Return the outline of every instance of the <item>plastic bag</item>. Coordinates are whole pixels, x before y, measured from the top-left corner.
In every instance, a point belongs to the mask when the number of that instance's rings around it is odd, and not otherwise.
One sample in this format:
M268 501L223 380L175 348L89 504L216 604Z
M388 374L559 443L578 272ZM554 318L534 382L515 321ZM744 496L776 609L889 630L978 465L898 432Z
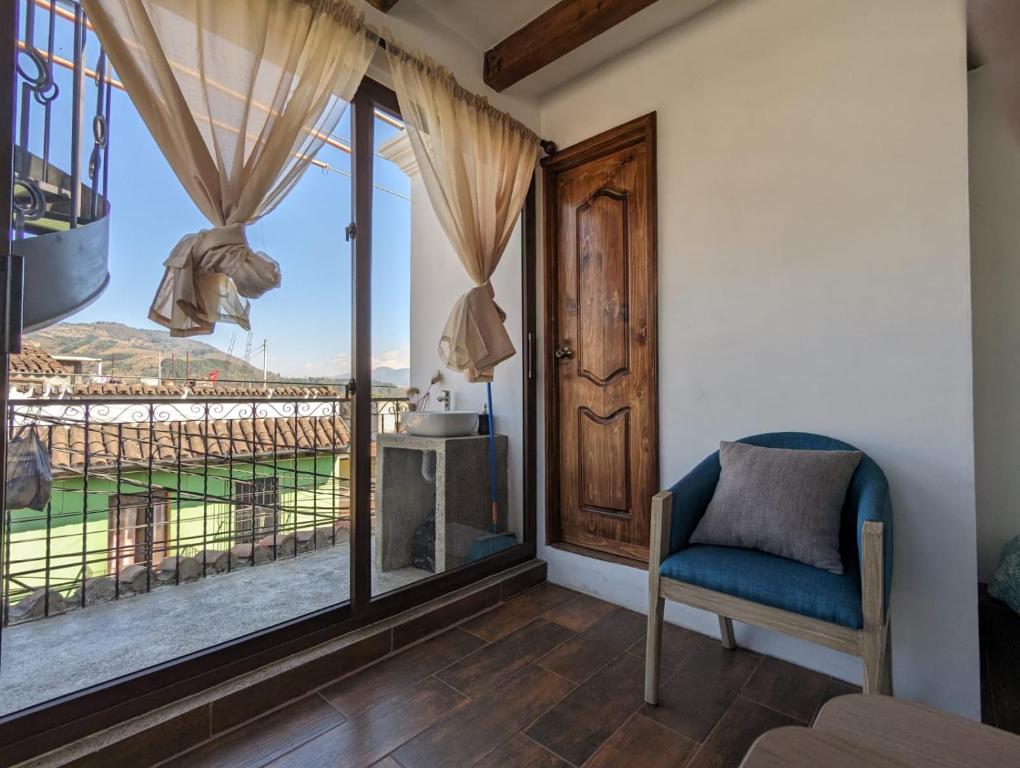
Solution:
M51 498L52 474L49 454L35 429L23 429L9 442L7 451L6 498L7 509L22 509L27 508L43 511Z
M1015 611L1020 612L1020 536L1017 536L1004 547L998 568L988 588L988 593L993 597L1005 602Z

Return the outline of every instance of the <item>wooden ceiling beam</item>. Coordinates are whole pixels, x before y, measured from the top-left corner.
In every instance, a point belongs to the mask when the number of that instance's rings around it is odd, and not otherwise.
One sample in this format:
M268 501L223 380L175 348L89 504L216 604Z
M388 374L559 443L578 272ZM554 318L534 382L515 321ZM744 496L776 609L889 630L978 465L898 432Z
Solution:
M494 90L501 91L537 71L649 6L657 0L561 0L557 4L488 50L484 59L484 81Z
M396 4L399 0L366 0L367 3L373 7L385 13L390 11Z

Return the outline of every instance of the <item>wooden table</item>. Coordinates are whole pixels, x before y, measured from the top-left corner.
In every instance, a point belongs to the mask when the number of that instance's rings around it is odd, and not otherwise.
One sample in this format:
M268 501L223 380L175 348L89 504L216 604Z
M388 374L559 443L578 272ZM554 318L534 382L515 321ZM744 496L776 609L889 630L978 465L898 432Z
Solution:
M979 723L917 704L882 696L849 695L833 699L822 708L812 728L788 727L766 733L756 741L742 763L742 768L806 768L810 766L880 768L1020 768L1020 737Z

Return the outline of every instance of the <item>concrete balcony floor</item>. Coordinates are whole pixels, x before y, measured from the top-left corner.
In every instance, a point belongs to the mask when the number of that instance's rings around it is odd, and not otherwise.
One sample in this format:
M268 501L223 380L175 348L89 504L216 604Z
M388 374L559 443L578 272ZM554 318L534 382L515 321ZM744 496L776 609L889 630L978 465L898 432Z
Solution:
M0 715L11 713L253 632L350 599L350 545L346 544L175 586L162 586L149 593L77 609L67 613L4 628L0 653ZM428 571L408 567L381 573L373 563L373 594L382 594L431 576Z

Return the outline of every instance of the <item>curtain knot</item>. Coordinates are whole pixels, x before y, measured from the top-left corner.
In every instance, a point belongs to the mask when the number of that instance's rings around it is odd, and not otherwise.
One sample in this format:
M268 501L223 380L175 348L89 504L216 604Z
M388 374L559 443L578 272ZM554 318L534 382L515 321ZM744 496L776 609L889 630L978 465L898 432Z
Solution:
M246 237L244 224L236 223L204 230L184 236L176 245L164 263L166 271L150 309L149 318L169 328L172 336L187 336L212 332L216 322L225 321L235 323L249 331L250 299L258 297L281 284L280 265L265 253L252 250Z
M515 349L504 325L506 314L494 300L494 290L487 280L461 296L452 310L440 340L438 350L440 358L451 369L463 372L470 382L486 382L492 380L494 366L515 355Z
M492 302L492 304L496 311L501 322L505 322L507 316L506 313L495 300L495 292L491 282L487 280L481 285L477 287L485 289L489 298Z

